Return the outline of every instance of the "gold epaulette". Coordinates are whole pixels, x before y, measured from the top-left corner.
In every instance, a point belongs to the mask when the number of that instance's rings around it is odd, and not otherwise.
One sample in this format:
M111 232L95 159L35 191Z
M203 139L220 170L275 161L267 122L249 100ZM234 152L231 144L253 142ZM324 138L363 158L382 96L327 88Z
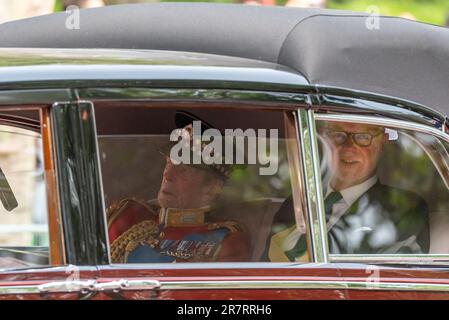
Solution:
M107 208L106 213L107 217L108 227L110 227L114 220L118 219L117 218L121 213L123 209L128 202L136 202L148 209L150 212L151 210L149 206L145 201L146 200L139 199L132 197L134 198L125 198L121 200L117 201L115 201Z
M152 220L146 220L134 225L118 237L111 245L111 259L113 263L125 263L127 259L128 254L138 247L142 243L146 243L152 245L156 245L158 240L157 241L158 231L158 226L156 222Z
M213 230L221 228L226 228L230 230L232 232L243 232L244 230L243 226L238 223L234 221L225 221L221 222L216 222L210 223L208 224L208 228L209 230Z

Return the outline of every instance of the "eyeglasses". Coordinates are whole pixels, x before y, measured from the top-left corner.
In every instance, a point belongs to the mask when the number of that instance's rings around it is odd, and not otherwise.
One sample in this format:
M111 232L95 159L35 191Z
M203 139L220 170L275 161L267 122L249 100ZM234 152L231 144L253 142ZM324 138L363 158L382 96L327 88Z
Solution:
M346 143L349 137L351 137L354 143L362 147L367 147L371 145L373 138L383 133L383 131L373 134L362 132L351 133L343 131L335 131L327 130L325 133L328 138L336 145L338 146L342 145Z

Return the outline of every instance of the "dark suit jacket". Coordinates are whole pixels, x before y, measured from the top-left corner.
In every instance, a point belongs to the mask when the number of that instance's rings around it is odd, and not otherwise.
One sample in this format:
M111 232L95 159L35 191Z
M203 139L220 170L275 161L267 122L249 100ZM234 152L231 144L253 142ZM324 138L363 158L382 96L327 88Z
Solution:
M383 185L378 182L357 200L344 214L328 233L328 238L330 253L337 254L366 254L397 253L401 254L418 253L427 253L429 249L429 228L428 209L424 200L416 194L408 191ZM295 224L292 197L290 196L283 204L275 216L272 227L272 234ZM271 236L267 240L266 248L262 259L268 262L268 252Z

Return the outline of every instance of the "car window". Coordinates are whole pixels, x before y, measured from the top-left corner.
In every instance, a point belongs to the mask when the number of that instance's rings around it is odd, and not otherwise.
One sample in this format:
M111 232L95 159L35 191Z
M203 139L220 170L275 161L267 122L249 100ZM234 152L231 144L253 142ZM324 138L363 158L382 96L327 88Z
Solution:
M6 125L0 125L0 253L0 268L14 268L49 264L49 244L46 190L43 161L42 146L42 140L40 134L33 131Z
M187 108L181 105L161 108L149 107L111 107L96 104L96 116L105 204L107 210L108 230L112 263L187 262L222 262L289 261L282 251L272 248L277 245L282 246L286 235L297 229L293 210L292 181L298 179L299 154L293 117L291 111L273 110L202 108ZM307 246L305 240L300 248L302 260L307 261ZM304 212L298 212L301 222L302 232L305 233ZM193 162L199 149L201 162ZM283 216L276 218L284 205ZM295 202L302 201L299 192ZM186 154L191 162L183 160ZM195 142L198 148L194 151Z
M449 169L448 144L427 133L398 128L339 121L318 121L317 126L319 137L324 205L326 214L329 250L331 254L442 254L449 253L448 237L449 219L449 208L447 202L449 191L448 177Z

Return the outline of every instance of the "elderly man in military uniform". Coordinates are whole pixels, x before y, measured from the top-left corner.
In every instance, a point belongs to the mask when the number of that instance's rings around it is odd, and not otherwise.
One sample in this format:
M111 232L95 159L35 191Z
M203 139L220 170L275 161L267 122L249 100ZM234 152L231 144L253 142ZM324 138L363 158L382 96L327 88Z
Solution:
M169 149L174 144L169 144L160 152L165 156L166 162L161 184L157 198L148 202L131 199L125 199L111 206L108 210L108 223L112 262L117 263L183 262L234 261L247 261L249 254L249 240L239 224L233 221L213 221L210 217L214 202L221 192L224 184L232 169L232 165L218 164L175 164L170 157ZM190 114L183 112L178 112L175 118L176 126L186 129L191 133L192 122L201 120ZM212 126L202 121L202 131Z

